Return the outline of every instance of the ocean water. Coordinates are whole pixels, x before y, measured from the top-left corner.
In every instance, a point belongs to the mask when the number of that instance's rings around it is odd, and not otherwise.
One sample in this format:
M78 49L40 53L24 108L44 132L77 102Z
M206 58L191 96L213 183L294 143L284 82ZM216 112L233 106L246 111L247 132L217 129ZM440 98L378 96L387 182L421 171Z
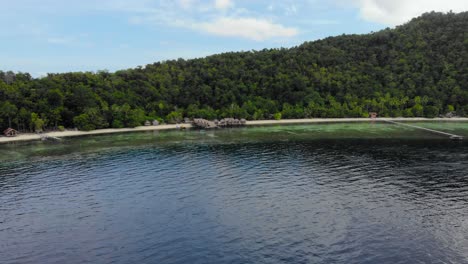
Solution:
M60 143L19 143L0 146L0 263L468 263L468 141L451 141L445 137L409 128L380 123L350 124L272 126L204 131L177 131L137 133L65 139ZM417 123L422 126L468 136L467 123Z

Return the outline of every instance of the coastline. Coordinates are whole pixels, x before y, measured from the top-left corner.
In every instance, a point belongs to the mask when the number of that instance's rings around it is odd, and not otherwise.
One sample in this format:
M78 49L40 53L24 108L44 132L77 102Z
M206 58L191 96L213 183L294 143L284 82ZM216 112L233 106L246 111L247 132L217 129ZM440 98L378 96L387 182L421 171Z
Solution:
M387 121L415 122L424 121L438 121L463 122L468 122L468 118L461 117L449 118L421 118L417 117L413 118L408 118L399 117L395 118L378 118L374 119L368 118L323 118L301 119L295 119L273 120L265 120L247 121L246 126L269 125L295 124L303 124L326 123L341 123L364 122Z
M148 126L144 126L133 128L127 128L113 129L113 128L88 131L57 131L39 134L31 133L20 134L15 137L0 137L0 144L5 143L18 142L31 141L35 141L40 140L44 137L64 138L69 137L100 135L122 133L153 131L174 130L178 129L183 128L183 129L192 128L192 125L188 124L182 124L178 125L170 125Z
M39 140L43 137L63 138L72 137L98 135L136 132L174 130L179 129L189 129L194 127L190 124L179 124L177 125L142 126L134 128L108 129L103 129L88 131L57 131L40 134L29 133L25 134L21 134L15 137L0 137L0 144L16 142L35 141ZM411 122L426 121L459 122L468 122L468 118L379 118L375 119L365 118L314 118L312 119L295 119L273 120L265 120L247 121L245 126L258 126L277 125L300 124L338 123L366 122L385 121L396 121Z

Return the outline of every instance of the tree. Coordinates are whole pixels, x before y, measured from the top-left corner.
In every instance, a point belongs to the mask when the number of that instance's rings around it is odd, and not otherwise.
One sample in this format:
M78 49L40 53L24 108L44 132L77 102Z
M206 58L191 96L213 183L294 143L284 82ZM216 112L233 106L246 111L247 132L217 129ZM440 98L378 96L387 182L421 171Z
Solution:
M31 113L31 125L34 131L38 133L42 132L45 124L45 122L42 118L41 119L37 113Z
M13 116L15 116L18 110L16 106L8 101L5 101L0 107L0 114L8 119L8 126L11 127L12 127L12 123L11 121Z
M75 125L78 129L88 131L108 127L108 124L99 108L88 108L84 113L78 116L74 117L73 121Z
M277 120L281 120L282 118L282 114L280 113L275 113L274 115L274 119Z
M18 117L18 130L26 130L26 126L27 124L31 123L31 113L23 107L22 107L19 112Z
M413 116L418 117L422 117L424 114L424 109L422 105L418 104L414 105L411 109L411 110L413 114Z
M182 112L180 111L171 111L166 117L166 121L172 124L179 123L182 121L183 117Z
M439 109L437 107L433 106L428 106L424 107L424 115L425 117L432 118L437 117L439 113Z
M48 103L51 107L55 107L55 108L59 107L63 105L63 99L64 97L61 91L57 89L53 89L55 90L49 90L47 94L47 99Z
M74 117L73 121L78 129L86 131L88 131L96 129L95 125L92 122L89 115L84 113L76 117Z
M127 122L127 127L135 127L140 126L145 122L146 118L144 110L140 109L134 109L130 111Z
M97 128L138 126L146 119L164 118L171 122L180 122L183 117L203 117L209 119L228 117L253 119L274 118L276 113L282 113L282 118L327 117L356 117L367 116L368 112L378 112L380 116L432 116L454 111L458 115L468 116L468 84L466 59L468 55L466 31L468 27L468 12L449 14L431 12L418 17L403 25L366 35L345 35L304 43L296 47L255 51L225 53L191 60L170 60L112 73L104 71L51 74L41 78L32 78L28 73L0 72L0 130L17 125L18 129L33 128L32 113L38 114L46 127L59 126L74 127L77 123L84 127L89 124Z
M48 118L48 119L53 125L54 129L57 129L58 125L58 124L61 120L61 114L63 110L63 107L58 107L54 109L53 109L47 114Z

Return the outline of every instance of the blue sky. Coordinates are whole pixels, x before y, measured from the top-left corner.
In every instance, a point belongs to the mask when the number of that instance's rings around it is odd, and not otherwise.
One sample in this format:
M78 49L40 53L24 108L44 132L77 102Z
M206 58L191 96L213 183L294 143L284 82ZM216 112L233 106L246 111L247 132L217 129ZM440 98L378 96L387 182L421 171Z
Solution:
M265 48L290 47L309 41L342 34L362 34L401 24L413 17L430 10L459 12L468 10L468 0L447 0L443 1L427 0L304 0L300 1L286 0L85 0L76 1L56 0L0 0L0 70L8 70L28 72L35 76L41 76L51 72L86 71L107 70L112 71L134 67L163 60L182 58L194 58L227 51L257 50Z

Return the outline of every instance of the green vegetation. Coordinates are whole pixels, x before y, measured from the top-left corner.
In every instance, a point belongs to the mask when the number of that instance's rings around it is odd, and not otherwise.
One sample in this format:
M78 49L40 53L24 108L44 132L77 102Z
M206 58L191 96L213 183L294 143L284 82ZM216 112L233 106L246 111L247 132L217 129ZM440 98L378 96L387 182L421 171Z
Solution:
M345 35L306 43L293 48L219 54L200 59L167 61L112 73L104 71L97 72L53 74L35 79L26 73L0 72L0 129L10 126L23 130L40 130L45 128L76 127L85 130L110 127L131 127L140 125L146 120L163 120L167 122L179 122L185 117L221 118L230 117L253 119L280 119L314 117L366 117L370 111L378 112L380 116L421 116L432 117L451 112L461 116L468 116L468 12L456 14L452 13L445 14L432 12L424 15L394 29L388 29L365 35Z

